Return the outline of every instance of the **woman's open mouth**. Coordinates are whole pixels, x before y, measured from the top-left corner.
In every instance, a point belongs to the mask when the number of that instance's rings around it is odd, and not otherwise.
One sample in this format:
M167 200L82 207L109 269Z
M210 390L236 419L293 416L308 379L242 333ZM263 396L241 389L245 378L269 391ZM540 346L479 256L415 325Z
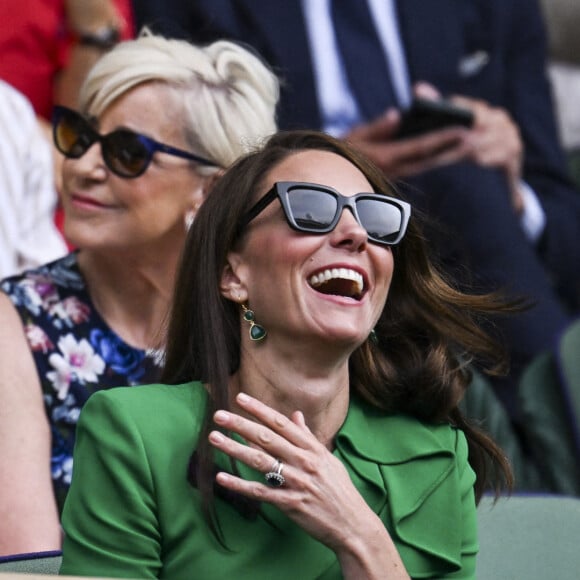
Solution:
M364 279L362 274L352 269L340 267L336 268L325 269L311 276L308 281L311 287L317 291L324 294L343 296L355 299L360 300L364 294Z

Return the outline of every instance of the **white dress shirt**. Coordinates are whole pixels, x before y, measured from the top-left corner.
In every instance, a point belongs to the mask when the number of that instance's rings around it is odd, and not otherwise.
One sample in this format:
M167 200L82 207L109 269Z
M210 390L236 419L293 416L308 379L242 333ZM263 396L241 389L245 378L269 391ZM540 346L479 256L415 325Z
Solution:
M340 57L331 17L331 0L302 0L302 5L313 63L317 96L323 119L323 130L332 135L339 137L345 134L354 126L362 122L362 117L350 87L344 66ZM401 108L405 108L410 104L412 97L412 90L403 46L393 0L359 0L362 2L367 1L373 19L376 24L376 30L387 60L395 93ZM540 202L535 193L526 183L522 182L521 189L524 201L524 207L520 220L523 230L530 241L535 242L540 238L546 223L546 217Z
M321 110L323 114L324 130L331 135L340 136L344 134L354 125L360 123L362 119L354 97L350 89L346 73L340 55L332 23L331 10L331 0L302 0L302 6L305 17L307 33L311 49L317 93ZM368 0L372 18L377 24L377 33L386 56L394 91L400 106L405 109L411 102L411 88L393 0Z
M53 219L57 196L54 185L52 153L50 145L42 133L31 105L23 95L6 83L0 80L0 278L17 273L28 267L34 267L64 255L67 251L66 245L55 225Z

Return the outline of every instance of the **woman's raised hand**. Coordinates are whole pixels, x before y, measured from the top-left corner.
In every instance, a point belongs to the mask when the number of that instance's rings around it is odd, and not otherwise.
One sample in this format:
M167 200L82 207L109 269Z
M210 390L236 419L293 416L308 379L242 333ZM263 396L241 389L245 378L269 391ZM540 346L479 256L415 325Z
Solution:
M217 473L216 480L222 486L256 500L273 504L315 538L336 552L346 578L348 572L352 570L352 577L369 578L375 577L373 571L378 563L384 578L385 566L407 578L406 573L390 537L379 517L371 510L355 488L343 464L315 437L306 424L303 413L297 410L289 418L256 399L240 392L235 400L245 413L256 420L219 409L213 417L217 425L242 437L249 445L237 442L218 431L212 431L208 437L212 445L228 455L265 474L270 472L279 473L283 478L283 485L275 486L248 480L223 472Z

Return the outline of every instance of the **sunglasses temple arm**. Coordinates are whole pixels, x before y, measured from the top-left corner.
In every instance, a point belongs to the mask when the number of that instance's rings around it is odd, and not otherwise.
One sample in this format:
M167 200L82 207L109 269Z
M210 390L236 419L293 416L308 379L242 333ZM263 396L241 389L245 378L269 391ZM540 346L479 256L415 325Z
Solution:
M276 190L272 189L251 208L245 215L242 221L243 227L249 223L271 203L277 196Z
M155 142L155 148L165 153L183 158L188 159L195 161L200 164L207 166L213 166L217 167L218 165L214 162L192 153L188 152L166 145Z

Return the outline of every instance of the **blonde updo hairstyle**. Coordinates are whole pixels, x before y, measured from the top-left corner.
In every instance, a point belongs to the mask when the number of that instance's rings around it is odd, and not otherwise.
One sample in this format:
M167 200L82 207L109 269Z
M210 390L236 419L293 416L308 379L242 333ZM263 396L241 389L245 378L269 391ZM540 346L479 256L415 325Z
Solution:
M98 61L89 73L80 91L79 105L82 112L97 118L118 98L137 86L146 83L159 83L172 89L183 106L182 120L185 140L192 152L216 162L221 168L226 168L242 155L260 144L262 140L276 131L275 110L279 95L279 80L258 57L240 45L227 41L217 41L206 46L197 46L182 40L168 39L151 33L145 28L138 38L120 43ZM219 168L196 166L197 171L204 176L213 173Z

